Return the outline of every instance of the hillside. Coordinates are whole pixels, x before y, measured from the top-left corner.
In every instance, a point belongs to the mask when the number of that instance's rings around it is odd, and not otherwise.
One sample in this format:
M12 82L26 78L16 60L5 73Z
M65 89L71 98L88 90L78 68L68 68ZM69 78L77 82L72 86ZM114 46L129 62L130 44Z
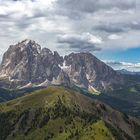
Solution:
M39 90L32 93L8 102L4 103L0 105L0 140L27 140L31 139L38 140L95 140L139 140L140 138L139 132L140 128L139 119L133 118L114 110L108 106L96 100L94 100L84 95L67 88L63 87L52 86L45 89Z
M125 85L121 88L119 88L113 91L109 91L104 94L104 93L97 97L100 100L110 105L116 109L127 114L134 116L140 116L140 76L133 75L125 75L126 85Z
M41 87L33 87L35 88L31 88L17 89L19 90L15 89L10 90L12 89L8 89L0 88L0 103L4 102L17 98L25 95L30 93L34 91L43 88Z

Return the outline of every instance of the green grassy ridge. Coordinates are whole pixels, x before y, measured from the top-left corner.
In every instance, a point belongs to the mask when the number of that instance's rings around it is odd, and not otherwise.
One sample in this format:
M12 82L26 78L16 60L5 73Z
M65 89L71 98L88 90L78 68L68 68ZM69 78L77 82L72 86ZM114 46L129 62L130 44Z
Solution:
M14 110L18 110L16 109L22 110L30 108L36 108L43 107L48 105L50 106L54 104L54 102L60 98L63 98L64 105L66 102L66 105L71 107L75 102L73 101L75 101L80 104L82 104L82 100L84 100L83 105L86 111L88 104L90 107L90 103L83 98L83 95L77 95L77 93L75 91L68 89L64 87L51 86L46 89L37 90L30 94L28 94L22 97L20 97L11 101L5 102L7 103L2 103L0 106L0 110L3 112ZM91 101L93 100L88 100Z
M107 110L102 105L102 108L98 107L100 104L94 102L94 100L70 89L63 87L51 86L46 89L39 90L32 93L8 102L4 103L0 105L0 139L3 140L7 139L10 140L48 140L46 139L53 140L87 140L93 139L98 140L111 140L113 139L120 140L120 136L123 140L124 136L124 132L118 133L118 135L114 135L113 131L115 132L119 132L117 128L113 127L107 127L112 124L108 124L102 117L101 109Z
M22 140L35 139L37 140L42 139L40 140L49 139L55 140L64 139L73 139L73 140L77 139L81 140L82 139L84 140L85 138L90 140L91 139L95 138L95 140L99 140L101 138L105 138L105 140L110 140L114 137L113 136L109 131L105 125L103 121L98 120L98 116L93 116L93 114L87 113L80 109L78 107L74 109L64 105L65 100L64 102L61 98L58 98L57 102L52 105L48 109L48 107L44 109L40 108L36 109L35 108L24 110L25 111L21 113L19 112L14 112L14 109L9 110L12 112L6 111L4 110L3 114L0 114L0 118L5 117L3 118L7 118L5 122L0 122L1 123L0 132L1 139L5 139L5 135L3 134L9 135L8 133L10 131L10 136L6 139L13 140ZM13 130L11 130L14 123L14 122L18 122ZM5 132L3 128L3 127L7 126L5 130ZM32 96L35 94L39 93L36 93L27 96ZM44 91L40 93L44 94ZM2 123L4 123L3 125L2 127Z
M0 103L12 100L25 95L37 90L44 88L42 87L32 87L34 88L30 88L18 89L10 89L0 88Z

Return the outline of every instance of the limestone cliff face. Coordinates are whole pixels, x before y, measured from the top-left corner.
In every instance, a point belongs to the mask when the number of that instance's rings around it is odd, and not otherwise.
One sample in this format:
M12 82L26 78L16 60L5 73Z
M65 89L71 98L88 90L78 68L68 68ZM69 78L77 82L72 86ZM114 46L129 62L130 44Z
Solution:
M69 86L74 85L86 88L93 87L100 91L105 90L112 88L117 85L119 86L119 85L123 84L123 80L122 76L118 74L118 73L101 61L91 54L89 53L73 53L63 58L57 52L53 52L46 48L41 49L41 46L34 41L30 40L25 40L15 45L11 45L7 51L4 54L0 68L0 79L6 79L7 77L9 84L10 82L9 86L14 87L20 87L28 85L44 85L52 84L61 85L61 84ZM119 80L119 84L118 83Z
M66 64L66 65L71 67L70 73L69 75L71 79L77 83L84 85L87 89L88 88L91 86L96 88L99 90L108 90L106 89L111 88L114 86L118 84L118 80L119 82L119 84L123 84L123 77L111 68L91 54L89 53L73 53L65 57L64 60Z

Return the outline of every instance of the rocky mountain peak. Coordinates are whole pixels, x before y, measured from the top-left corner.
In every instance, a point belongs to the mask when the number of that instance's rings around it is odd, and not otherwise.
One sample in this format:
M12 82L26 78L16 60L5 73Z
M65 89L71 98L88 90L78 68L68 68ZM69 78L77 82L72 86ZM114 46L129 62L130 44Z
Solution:
M60 65L62 65L63 61L63 57L61 57L55 50L54 54L50 49L46 48L41 49L41 46L34 41L32 40L27 39L25 40L24 40L15 45L11 45L7 51L4 54L1 66L0 67L0 78L7 77L10 83L10 85L19 86L25 86L31 83L33 83L29 85L38 84L40 84L45 82L46 81L50 81L47 83L51 83L53 81L57 81L57 83L62 83L62 80L65 84L69 83L69 79L67 75L66 73L65 75L59 66ZM68 80L64 80L67 79L68 79Z
M122 76L115 71L110 67L105 64L105 63L101 61L93 55L90 53L85 53L81 52L83 53L72 53L69 55L64 57L66 65L69 66L71 66L70 72L70 76L71 78L74 82L79 84L87 88L92 88L96 87L99 90L103 90L107 88L112 88L112 85L116 85L118 80L120 81L120 85L121 84L123 83L123 79Z
M2 63L0 66L0 78L7 77L9 82L9 86L16 87L20 87L31 84L29 85L42 85L43 82L46 86L45 81L50 84L57 84L70 85L74 85L89 89L89 88L96 89L102 91L102 90L106 90L113 87L113 85L117 84L119 79L120 83L119 84L123 83L123 78L115 71L90 53L72 53L64 57L64 58L59 55L57 51L53 52L47 48L45 48L41 49L41 46L34 41L32 40L27 39L22 41L15 45L11 45L9 48L4 54L3 58Z
M26 39L20 42L25 44L25 45L29 43L35 44L35 41L30 39Z
M35 51L39 53L40 53L41 49L41 46L34 41L35 40L26 39L20 42L16 45L18 49L18 46L21 50L22 52L25 48L25 51L27 49L31 49L29 50Z
M28 62L28 64L31 63L32 60L36 57L37 57L41 50L40 44L39 46L35 41L29 40L25 39L27 40L22 41L15 45L11 45L9 48L4 54L1 65L1 69L0 74L3 76L7 76L12 75L14 70L17 69L19 70L17 71L21 71L17 68L19 68L19 66L25 66Z
M47 48L43 48L41 52L42 52L43 55L48 55L49 54L53 55L52 51L51 50Z

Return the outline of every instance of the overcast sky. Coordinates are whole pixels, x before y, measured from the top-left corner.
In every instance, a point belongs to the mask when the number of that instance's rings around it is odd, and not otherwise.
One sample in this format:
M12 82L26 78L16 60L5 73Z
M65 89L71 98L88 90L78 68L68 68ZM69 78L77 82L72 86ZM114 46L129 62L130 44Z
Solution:
M131 64L131 70L140 71L140 8L140 0L0 0L0 58L4 52L11 44L15 44L27 38L34 40L38 43L43 47L47 47L52 50L56 50L62 55L64 55L74 51L74 52L87 51L91 52L99 58L107 62L112 60L112 65L114 68L113 62L121 62L117 64L123 65L128 69L125 64Z

